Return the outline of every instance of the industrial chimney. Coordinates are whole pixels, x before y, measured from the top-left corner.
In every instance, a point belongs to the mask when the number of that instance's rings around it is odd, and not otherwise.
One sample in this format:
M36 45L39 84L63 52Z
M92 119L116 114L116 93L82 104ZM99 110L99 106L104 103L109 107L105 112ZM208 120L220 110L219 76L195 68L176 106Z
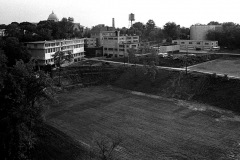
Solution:
M113 17L112 19L112 27L116 28L115 27L115 21Z

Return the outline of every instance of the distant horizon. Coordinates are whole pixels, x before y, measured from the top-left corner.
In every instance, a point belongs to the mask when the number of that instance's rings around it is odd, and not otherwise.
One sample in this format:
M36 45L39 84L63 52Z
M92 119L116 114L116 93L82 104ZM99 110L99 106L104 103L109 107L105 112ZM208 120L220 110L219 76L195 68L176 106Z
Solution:
M7 25L13 22L19 22L17 23L26 22L37 23L47 19L52 10L57 16L60 21L64 17L73 17L75 23L80 23L82 26L90 28L99 24L103 24L107 26L112 26L112 18L115 18L115 28L129 27L128 15L131 13L135 14L135 21L132 23L141 22L146 24L149 19L151 19L155 22L156 26L162 28L168 22L174 22L182 27L190 28L190 26L199 23L205 25L211 21L216 21L220 23L229 22L240 23L240 19L236 15L240 15L240 11L238 8L238 4L240 4L237 0L225 1L227 0L204 0L200 1L192 0L184 0L180 1L176 0L165 1L157 0L151 0L147 1L140 0L136 1L130 0L101 0L103 1L95 0L84 1L82 0L75 0L61 1L53 0L49 1L45 0L24 0L20 1L16 0L0 1L0 14L2 15L0 18L0 24L5 24Z

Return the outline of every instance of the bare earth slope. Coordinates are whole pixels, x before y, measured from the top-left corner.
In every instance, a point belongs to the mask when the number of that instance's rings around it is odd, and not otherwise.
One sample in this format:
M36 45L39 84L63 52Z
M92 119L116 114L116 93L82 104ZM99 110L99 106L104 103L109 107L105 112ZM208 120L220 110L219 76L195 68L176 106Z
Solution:
M117 152L121 159L135 160L168 159L240 159L240 118L232 113L223 111L215 108L197 104L189 103L182 101L152 98L132 94L128 91L111 87L101 86L99 87L93 87L78 89L68 92L59 94L58 98L60 103L51 107L46 117L48 123L64 132L84 145L91 146L94 135L99 134L108 136L119 135L123 138L123 142Z

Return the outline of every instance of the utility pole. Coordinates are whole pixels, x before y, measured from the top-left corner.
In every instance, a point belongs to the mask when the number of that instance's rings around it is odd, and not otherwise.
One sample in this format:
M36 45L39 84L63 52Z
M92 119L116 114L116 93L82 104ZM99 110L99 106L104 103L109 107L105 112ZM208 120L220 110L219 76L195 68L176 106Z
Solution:
M187 68L188 66L187 62L188 64L188 46L186 45L187 48L185 49L187 50L185 58L185 70L186 76L188 72Z

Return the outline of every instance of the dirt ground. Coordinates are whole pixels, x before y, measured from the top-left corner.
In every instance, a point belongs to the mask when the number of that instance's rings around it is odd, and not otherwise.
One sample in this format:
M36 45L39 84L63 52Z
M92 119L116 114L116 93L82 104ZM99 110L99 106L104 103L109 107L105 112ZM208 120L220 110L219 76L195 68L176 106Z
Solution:
M92 147L94 138L98 135L109 137L114 137L119 136L124 140L116 150L116 154L120 159L139 160L172 159L240 159L240 117L231 112L217 109L209 106L182 101L146 96L133 94L132 92L108 86L99 86L95 87L83 88L59 94L58 96L59 104L52 105L46 115L46 119L47 123L66 133L87 147Z

